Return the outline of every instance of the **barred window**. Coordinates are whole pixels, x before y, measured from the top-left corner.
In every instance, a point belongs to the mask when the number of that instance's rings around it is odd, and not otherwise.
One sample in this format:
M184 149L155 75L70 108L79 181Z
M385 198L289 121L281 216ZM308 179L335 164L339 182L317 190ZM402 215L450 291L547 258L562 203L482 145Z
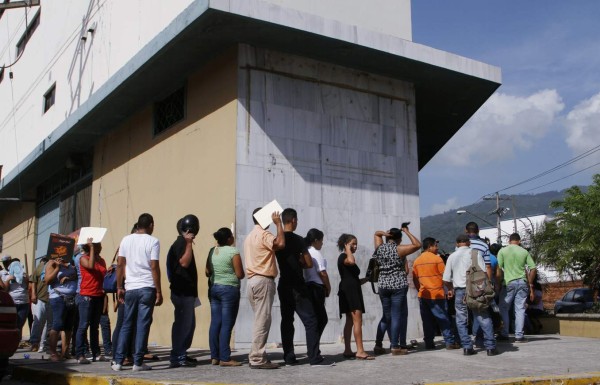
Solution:
M154 110L154 136L168 129L185 118L186 108L186 87L181 87L171 94L162 100L155 103Z

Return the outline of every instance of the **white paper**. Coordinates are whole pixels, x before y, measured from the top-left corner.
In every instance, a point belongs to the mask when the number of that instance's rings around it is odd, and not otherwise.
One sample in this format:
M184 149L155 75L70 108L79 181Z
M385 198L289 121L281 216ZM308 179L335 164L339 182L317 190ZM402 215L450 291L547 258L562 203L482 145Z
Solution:
M81 227L80 231L77 244L81 245L86 244L88 239L92 237L92 243L100 243L105 235L108 228L92 227Z
M273 212L277 212L282 213L283 209L277 201L273 200L265 206L260 210L254 214L254 217L262 228L265 229L272 223L272 216Z

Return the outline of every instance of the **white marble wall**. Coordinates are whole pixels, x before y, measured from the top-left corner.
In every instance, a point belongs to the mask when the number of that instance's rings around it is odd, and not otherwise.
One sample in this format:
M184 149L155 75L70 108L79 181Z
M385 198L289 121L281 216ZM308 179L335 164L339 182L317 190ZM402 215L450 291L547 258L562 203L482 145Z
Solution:
M343 232L356 234L359 242L358 258L363 275L373 250L373 234L375 230L399 226L402 221L412 221L414 231L419 234L418 174L414 92L411 84L300 57L268 51L248 46L240 46L238 88L239 92L237 134L237 189L236 230L238 247L242 247L245 236L252 228L251 211L276 198L283 207L294 207L299 213L298 234L303 235L313 226L325 232L325 244L322 251L328 262L333 291L327 303L330 320L323 336L322 342L332 342L341 340L343 321L339 317L337 291L339 276L337 269L337 239ZM365 340L374 340L376 327L381 315L380 301L366 284L363 288L366 305L363 333ZM253 313L246 299L244 283L235 339L238 344L251 341ZM422 334L415 289L411 289L409 296L409 336L416 338ZM279 343L279 303L276 298L269 341ZM303 327L297 319L295 340L304 341Z

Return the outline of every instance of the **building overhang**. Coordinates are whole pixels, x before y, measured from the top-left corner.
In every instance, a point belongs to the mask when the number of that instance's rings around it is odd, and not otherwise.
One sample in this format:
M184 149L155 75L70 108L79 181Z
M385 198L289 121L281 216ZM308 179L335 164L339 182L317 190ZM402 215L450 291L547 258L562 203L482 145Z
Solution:
M20 191L30 191L56 171L64 167L70 155L91 147L96 141L174 84L183 82L189 75L223 51L242 43L302 56L410 82L415 86L419 169L423 168L428 162L496 90L500 86L501 76L499 68L398 38L256 0L196 0L170 24L93 94L6 176L0 182L0 198L15 197L31 199L36 197L20 197ZM7 203L0 201L0 208Z

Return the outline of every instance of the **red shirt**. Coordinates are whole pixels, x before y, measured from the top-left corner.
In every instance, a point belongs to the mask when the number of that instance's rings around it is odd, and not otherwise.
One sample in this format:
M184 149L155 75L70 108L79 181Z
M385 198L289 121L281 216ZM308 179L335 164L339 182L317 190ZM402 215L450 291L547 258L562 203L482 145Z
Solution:
M103 286L103 281L107 270L105 262L99 255L95 259L94 269L89 269L85 267L80 263L81 282L80 289L80 295L98 297L104 295ZM89 260L89 255L84 255L80 258Z

